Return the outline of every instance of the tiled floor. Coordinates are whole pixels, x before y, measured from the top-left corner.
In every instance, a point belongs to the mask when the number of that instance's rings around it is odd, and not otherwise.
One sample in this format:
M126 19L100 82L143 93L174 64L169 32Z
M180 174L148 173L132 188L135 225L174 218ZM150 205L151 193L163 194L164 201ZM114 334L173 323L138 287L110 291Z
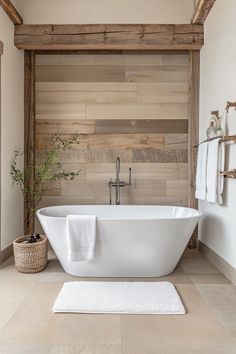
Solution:
M12 259L8 261L0 267L0 354L116 354L120 353L131 354L236 354L236 287L200 254L196 251L188 251L172 275L164 278L150 279L156 281L170 280L175 284L188 311L186 315L180 316L140 315L107 315L53 314L51 309L57 295L64 281L78 279L64 273L53 254L46 270L42 273L30 275L17 273L14 267Z

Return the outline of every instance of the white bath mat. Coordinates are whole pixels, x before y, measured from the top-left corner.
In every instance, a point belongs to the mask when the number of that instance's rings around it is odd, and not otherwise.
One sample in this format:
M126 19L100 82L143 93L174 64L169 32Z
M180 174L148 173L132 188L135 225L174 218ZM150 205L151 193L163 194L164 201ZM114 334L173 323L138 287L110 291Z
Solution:
M148 314L185 314L185 309L173 284L169 282L96 282L81 281L77 282L65 282L57 298L53 308L53 312L94 313Z

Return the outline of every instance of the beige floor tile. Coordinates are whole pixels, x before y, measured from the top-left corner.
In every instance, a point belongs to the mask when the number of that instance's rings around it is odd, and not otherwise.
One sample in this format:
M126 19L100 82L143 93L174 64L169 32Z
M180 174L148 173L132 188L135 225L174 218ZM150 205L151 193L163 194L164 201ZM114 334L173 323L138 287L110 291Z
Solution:
M216 273L220 273L218 269L211 263L202 255L197 253L193 253L191 256L187 256L182 258L180 262L180 264L183 268L185 273L189 274L194 273L208 273L212 274Z
M12 257L0 266L0 284L10 285L15 284L22 284L40 282L40 281L43 276L45 271L39 273L29 274L21 273L16 270L13 257Z
M0 354L47 354L51 353L51 348L50 346L42 345L31 345L21 344L23 345L15 344L8 344L4 345L0 345Z
M191 273L193 274L188 274L188 276L191 280L193 284L232 284L230 280L222 274L220 273L207 273L194 273L196 274Z
M233 340L226 329L222 327L201 297L193 285L178 285L177 288L183 301L188 311L186 315L178 316L157 316L153 315L135 316L127 315L121 317L122 325L122 349L124 354L169 353L183 353L184 351L190 353L195 351L204 354L211 350L213 354L215 349L227 347L233 349L235 344Z
M71 344L83 346L88 346L92 349L104 345L104 339L106 340L105 344L119 346L121 343L120 315L103 315L69 314L52 314L52 307L62 285L57 283L53 284L38 284L25 299L0 334L0 344L7 344L12 343L13 338L15 344Z
M214 312L219 320L222 324L236 335L236 289L235 285L231 284L227 284L207 285L197 284L196 286L199 292L203 298ZM235 351L236 354L236 348Z
M4 328L4 327L13 315L18 307L30 291L33 288L34 284L29 282L20 284L21 283L16 283L15 284L14 279L11 284L5 284L4 282L0 284L0 330Z
M104 339L104 344L102 344L92 348L89 344L85 344L80 346L76 345L56 345L51 349L50 354L121 354L121 346L119 345L105 344L105 340Z
M15 269L12 258L0 266L0 354L122 354L186 354L236 354L236 287L226 278L196 250L186 250L183 257L173 273L169 276L160 278L80 278L71 276L65 273L53 252L49 251L49 261L48 266L43 272L36 274L20 274ZM108 315L52 314L51 308L64 281L81 281L79 280L102 281L170 281L174 283L187 309L187 314L182 316Z

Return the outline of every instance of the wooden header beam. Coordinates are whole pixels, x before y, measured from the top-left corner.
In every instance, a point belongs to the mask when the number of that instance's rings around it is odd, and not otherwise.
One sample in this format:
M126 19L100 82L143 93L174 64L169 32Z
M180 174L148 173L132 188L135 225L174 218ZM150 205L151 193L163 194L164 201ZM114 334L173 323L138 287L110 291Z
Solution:
M10 19L13 23L15 25L19 25L23 24L23 20L21 16L19 14L16 9L13 5L10 0L0 0L0 5L6 13Z
M19 25L15 26L15 44L18 49L31 50L113 50L199 50L203 45L204 37L202 25L194 25L190 24L182 25L148 24L136 25L132 25L119 24L115 25L103 24L94 24L90 25Z
M191 23L194 24L203 24L205 21L215 2L215 0L199 0L196 6L195 11L191 20Z

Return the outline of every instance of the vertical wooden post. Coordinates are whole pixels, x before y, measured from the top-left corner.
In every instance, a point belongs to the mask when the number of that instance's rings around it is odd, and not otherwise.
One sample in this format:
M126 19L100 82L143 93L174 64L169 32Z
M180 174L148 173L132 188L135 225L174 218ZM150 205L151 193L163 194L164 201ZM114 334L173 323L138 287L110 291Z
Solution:
M200 75L200 50L194 50L189 52L190 57L189 74L189 120L188 133L189 137L188 144L188 176L189 184L188 203L189 207L194 208L198 208L198 204L195 198L195 182L196 170L197 154L197 150L193 146L197 144L199 137L199 97ZM189 244L189 248L197 248L197 242L198 232L196 227Z
M3 44L0 40L0 140L1 138L1 103L2 105L1 99L2 95L1 94L1 56L3 53ZM1 229L0 232L0 264L1 262L1 257L2 259L1 254ZM1 210L1 187L0 189L0 212ZM0 155L0 173L1 171L1 153ZM1 211L0 213L0 224L1 222ZM1 151L1 145L0 146L0 153ZM1 179L0 180L0 187L1 185ZM0 142L1 143L1 139ZM0 176L1 177L1 173Z
M35 51L25 51L24 56L24 165L26 166L29 164L35 164ZM31 234L34 230L34 213L32 213L29 203L29 200L25 196L24 203L24 228L25 234ZM27 189L34 189L34 172L27 174L25 182Z

